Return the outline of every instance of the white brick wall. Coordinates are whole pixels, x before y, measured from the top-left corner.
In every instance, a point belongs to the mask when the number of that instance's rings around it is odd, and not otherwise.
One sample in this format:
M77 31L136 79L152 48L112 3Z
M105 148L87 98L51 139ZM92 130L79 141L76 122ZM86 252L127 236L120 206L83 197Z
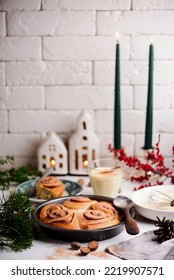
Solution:
M114 36L110 37L106 36L88 36L84 37L80 36L79 37L73 36L68 36L64 37L47 37L43 38L43 56L45 60L91 60L99 61L104 60L114 60L115 53ZM125 36L122 41L123 46L122 55L124 59L129 59L130 53L130 40L128 36Z
M4 85L5 83L5 64L0 62L0 85Z
M0 129L1 133L6 133L8 130L8 123L7 119L8 115L7 117L7 112L5 111L1 111L0 114Z
M43 0L43 9L49 10L49 9L53 10L52 9L79 10L117 10L115 9L122 10L129 10L131 5L131 0L114 0L116 1L110 0L105 1L97 0L87 0L89 1L83 0L62 0L64 1L56 0Z
M154 103L153 105L154 109L169 109L172 102L172 99L174 95L174 88L170 86L165 86L159 85L161 86L155 86L154 89ZM134 89L134 105L135 109L146 109L147 95L147 86L143 86L139 85L141 86L135 86Z
M75 129L76 125L76 120L80 112L78 111L69 111L38 111L40 110L35 111L31 110L32 111L27 111L19 110L21 111L11 110L9 114L9 131L12 133L30 133L39 132L37 133L48 131L55 131L61 133L70 133Z
M131 45L131 59L140 60L146 60L148 56L148 49L149 43L153 36L153 42L155 46L155 51L154 56L156 60L174 60L174 54L173 50L174 42L174 36L172 35L168 36L162 35L164 36L156 36L158 35L150 36L144 36L138 35L140 36L132 36Z
M95 12L89 11L78 11L80 12L72 11L20 11L16 11L8 14L8 35L15 36L39 36L62 35L95 35Z
M7 71L6 79L7 85L29 85L27 86L34 85L63 85L61 84L69 85L92 84L91 66L91 62L72 62L68 61L64 62L41 62L35 61L37 62L10 62L6 64L6 73Z
M117 28L121 33L130 34L147 34L145 35L154 34L160 34L165 35L174 34L174 28L173 30L174 20L174 11L170 11L166 10L167 11L134 11L104 12L102 11L97 13L97 17L98 35L112 35Z
M0 36L4 36L6 34L6 30L5 17L5 13L4 12L0 12L0 28L1 26L0 31Z
M31 157L33 153L39 145L41 138L39 135L35 134L24 135L18 134L12 133L14 134L6 134L5 132L1 138L0 152L3 156L7 155L7 146L8 148L8 153L13 156L16 157ZM13 146L12 144L13 142Z
M1 37L0 40L1 51L0 54L0 60L3 61L16 61L35 60L40 60L41 58L41 38L25 37L4 37L6 38Z
M134 0L132 1L133 9L136 10L163 10L174 9L174 1L170 0L160 0L156 1L152 0L151 1L143 0Z
M98 110L103 109L107 110L110 109L114 110L114 91L113 86L98 86L95 85L91 86L59 86L61 87L51 86L45 87L46 109L57 109L61 110L62 109L71 110L79 109L83 108L85 103L85 108L88 109ZM128 86L124 86L122 89L121 101L123 105L122 108L125 109L133 109L133 96L132 87ZM73 99L76 102L72 102Z
M15 157L15 166L31 163L36 166L36 151L41 139L41 133L53 130L58 133L66 145L69 137L76 127L76 120L82 108L87 108L94 118L96 132L100 140L100 156L109 156L107 145L113 142L114 81L115 69L115 31L119 30L120 36L121 68L121 90L122 144L130 155L143 156L143 152L146 108L148 72L148 56L150 39L153 38L154 46L154 110L153 143L157 142L158 134L161 133L161 149L168 164L172 167L172 147L174 143L174 43L174 1L170 0L71 0L0 0L0 157L9 154Z
M44 109L44 88L40 86L32 87L23 87L25 86L17 87L7 87L3 86L5 87L0 87L1 97L0 109L9 110L13 109L16 110L20 109L25 110L40 109Z
M0 9L4 11L19 10L36 10L40 9L41 4L40 0L4 0L0 0Z

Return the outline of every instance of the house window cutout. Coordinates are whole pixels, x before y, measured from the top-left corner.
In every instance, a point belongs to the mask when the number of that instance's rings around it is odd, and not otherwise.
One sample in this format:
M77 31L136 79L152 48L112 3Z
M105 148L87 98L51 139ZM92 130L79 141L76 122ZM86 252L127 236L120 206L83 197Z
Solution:
M56 161L54 157L50 157L50 167L51 167L55 170L56 165Z
M63 154L59 154L59 158L63 158Z
M82 149L84 150L88 150L88 147L87 146L83 146Z
M86 130L87 129L86 122L83 122L83 129Z
M46 155L42 155L42 159L45 160L46 160Z
M82 166L83 168L87 168L88 166L88 155L87 154L83 154L82 157Z
M45 163L43 164L42 165L43 170L44 169L48 168L47 167Z
M62 168L63 168L63 163L59 163L59 167Z
M75 169L78 170L79 163L78 162L78 150L75 150Z
M82 139L86 141L88 139L87 136L83 136Z
M96 153L94 149L92 149L92 160L95 160L96 158Z

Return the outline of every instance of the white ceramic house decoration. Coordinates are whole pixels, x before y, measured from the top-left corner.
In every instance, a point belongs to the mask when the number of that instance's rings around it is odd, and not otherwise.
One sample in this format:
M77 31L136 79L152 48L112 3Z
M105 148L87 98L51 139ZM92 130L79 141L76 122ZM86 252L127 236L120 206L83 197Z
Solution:
M58 136L55 132L50 132L46 138L43 141L39 147L37 151L38 159L38 169L43 172L48 168L52 168L53 169L52 173L54 174L58 174L63 175L68 173L68 159L67 150L63 142Z
M91 116L87 111L83 109L77 121L77 130L73 133L69 139L69 173L71 174L84 175L88 174L88 164L90 161L95 159L99 157L99 140L95 133L94 132L94 124L93 120Z

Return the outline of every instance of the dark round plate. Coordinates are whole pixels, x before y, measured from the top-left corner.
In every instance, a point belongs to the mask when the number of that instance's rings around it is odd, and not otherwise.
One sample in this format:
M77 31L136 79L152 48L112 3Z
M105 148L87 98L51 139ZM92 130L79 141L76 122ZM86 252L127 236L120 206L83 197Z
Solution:
M125 226L124 217L123 218L122 222L119 224L114 226L101 229L93 230L73 230L61 229L48 225L44 223L39 219L39 215L42 208L46 205L54 203L61 204L65 201L64 200L68 199L72 196L68 196L60 198L51 200L50 200L38 206L33 213L33 218L40 226L43 232L49 236L55 239L63 240L67 241L71 241L88 242L94 240L99 241L111 238L119 234L123 231ZM112 204L113 199L108 197L92 195L82 195L98 201L104 201L111 202ZM135 211L132 207L131 212L131 216L134 217L135 213ZM119 212L121 216L123 213L121 212L116 208L118 212Z

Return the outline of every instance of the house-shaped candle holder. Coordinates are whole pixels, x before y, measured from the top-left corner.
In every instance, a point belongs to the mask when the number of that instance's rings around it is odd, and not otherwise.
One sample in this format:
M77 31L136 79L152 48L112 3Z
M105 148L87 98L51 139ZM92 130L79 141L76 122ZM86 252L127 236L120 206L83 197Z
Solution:
M82 112L79 117L77 121L77 129L71 136L69 140L69 173L72 174L83 175L87 175L88 173L88 163L93 160L94 160L99 157L99 140L95 133L94 134L93 120L91 116L86 110L82 110Z
M39 147L37 151L38 161L38 169L43 172L48 168L52 168L52 173L55 174L60 174L64 175L68 173L68 161L67 150L63 142L58 136L55 132L50 132L46 138L43 141Z

